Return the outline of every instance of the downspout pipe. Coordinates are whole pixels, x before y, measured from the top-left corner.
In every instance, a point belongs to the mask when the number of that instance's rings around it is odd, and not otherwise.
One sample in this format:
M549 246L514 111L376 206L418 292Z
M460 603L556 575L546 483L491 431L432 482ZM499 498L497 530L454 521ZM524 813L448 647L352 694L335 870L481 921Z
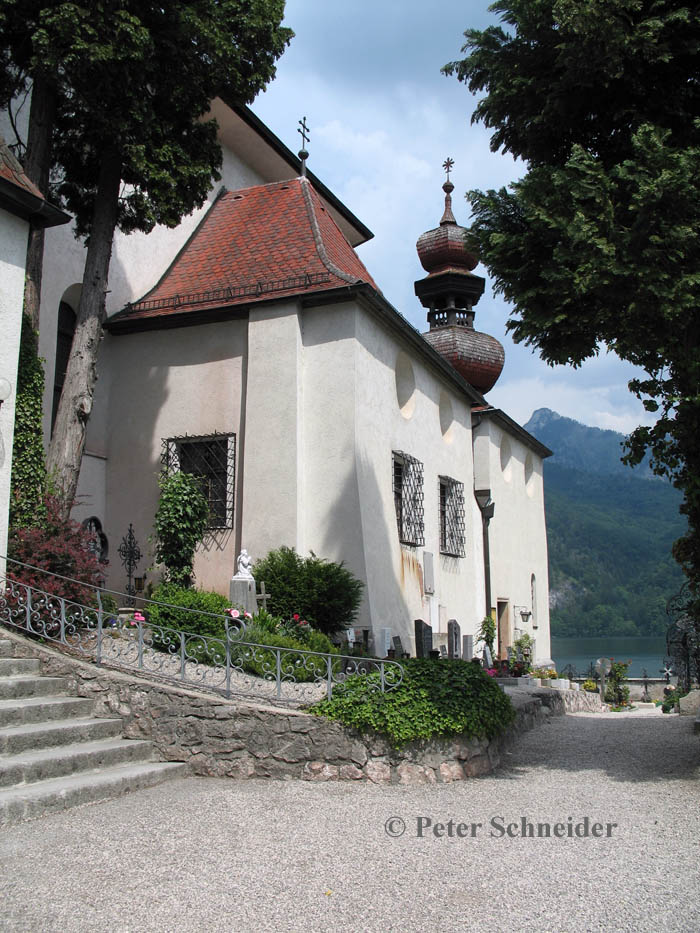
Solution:
M481 489L474 492L475 498L481 513L482 521L483 550L484 560L485 600L485 616L490 616L492 604L491 585L489 529L489 523L494 514L495 508L495 504L492 498L490 489Z

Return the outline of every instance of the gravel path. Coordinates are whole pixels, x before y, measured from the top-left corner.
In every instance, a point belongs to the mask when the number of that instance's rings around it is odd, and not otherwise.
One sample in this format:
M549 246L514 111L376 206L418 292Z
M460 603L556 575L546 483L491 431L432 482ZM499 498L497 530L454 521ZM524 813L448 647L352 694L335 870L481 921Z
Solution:
M700 927L700 736L692 734L692 719L641 713L557 717L522 738L497 775L458 784L415 788L186 778L118 800L75 810L5 830L0 838L0 928L4 931L155 931L227 931L554 931L699 931ZM577 825L587 815L592 823L615 823L610 837L592 838L510 838L495 827L522 822ZM443 836L415 833L419 816L443 824ZM393 816L405 820L406 831L399 839L387 836L385 825ZM457 823L466 823L466 838L457 837Z

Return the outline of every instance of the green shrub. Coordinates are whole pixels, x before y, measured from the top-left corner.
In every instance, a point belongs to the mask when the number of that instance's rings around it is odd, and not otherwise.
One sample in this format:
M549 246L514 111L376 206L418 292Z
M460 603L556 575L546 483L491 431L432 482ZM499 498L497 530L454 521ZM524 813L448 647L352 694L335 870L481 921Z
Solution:
M594 680L588 679L583 682L582 687L584 691L593 693L598 691L598 687Z
M270 594L269 603L273 614L289 620L296 613L314 628L328 635L342 632L355 621L361 600L363 583L354 577L343 565L318 558L312 552L310 557L302 558L293 548L282 547L272 551L255 565L254 574L258 582L264 582Z
M231 654L232 662L247 672L263 677L276 674L276 651L260 648L249 648L240 642L276 648L299 649L337 655L337 651L325 635L317 631L312 638L313 646L279 632L270 632L266 625L260 626L254 621L232 641ZM327 675L327 660L302 653L285 652L280 655L281 676L299 682L310 682ZM339 668L340 661L332 663L334 671Z
M670 691L665 695L661 705L662 707L662 712L669 713L679 710L679 701L682 697L686 696L689 691L682 688L672 688L666 688Z
M154 521L156 561L165 564L168 581L182 586L189 586L192 578L195 549L202 539L206 530L209 513L209 506L199 478L183 472L178 472L169 476L161 475L159 479L160 497Z
M616 662L611 658L611 668L606 678L606 682L604 694L604 702L612 704L613 708L628 705L630 692L627 683L627 673L630 663Z
M492 657L494 652L494 647L496 635L496 624L494 619L490 616L485 616L482 620L480 627L477 633L476 642L481 642L488 647Z
M378 689L380 673L352 675L342 684L334 688L332 699L322 701L311 709L313 713L339 721L362 732L373 731L388 736L392 744L397 747L418 739L425 739L438 735L465 735L469 737L490 738L500 733L514 720L515 712L509 699L496 683L475 664L460 660L409 659L401 662L404 669L403 681L399 686L384 693Z
M326 635L307 626L296 626L304 634L299 638L279 630L285 624L262 609L244 629L238 629L230 623L230 600L216 593L180 587L172 583L164 583L155 589L152 597L154 601L172 605L148 605L147 614L153 647L167 652L178 648L180 642L169 633L158 630L159 625L217 640L209 649L195 638L189 638L186 644L187 658L205 663L225 663L226 621L228 621L231 641L231 659L233 664L257 676L265 676L276 671L276 655L274 651L246 648L244 643L334 654L338 653ZM309 658L306 654L285 654L281 656L281 675L291 677L300 682L311 681L327 673L325 659Z
M225 622L230 619L226 612L230 605L229 599L216 593L183 587L173 583L163 583L153 591L152 598L156 603L166 603L172 605L147 605L147 614L150 625L162 626L207 636L221 638L225 637ZM185 610L194 610L197 612L189 612Z

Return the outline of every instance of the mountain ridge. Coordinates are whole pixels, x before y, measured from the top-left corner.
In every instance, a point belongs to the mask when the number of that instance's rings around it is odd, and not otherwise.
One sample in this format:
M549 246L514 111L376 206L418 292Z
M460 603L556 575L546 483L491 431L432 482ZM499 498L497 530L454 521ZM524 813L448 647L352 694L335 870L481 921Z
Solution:
M671 555L672 542L685 531L685 519L678 513L682 495L666 480L653 475L646 462L633 469L620 462L624 434L588 426L548 409L537 409L524 427L554 452L544 465L545 504L550 564L550 609L553 635L565 636L650 635L664 634L667 626L666 604L684 582L683 574Z

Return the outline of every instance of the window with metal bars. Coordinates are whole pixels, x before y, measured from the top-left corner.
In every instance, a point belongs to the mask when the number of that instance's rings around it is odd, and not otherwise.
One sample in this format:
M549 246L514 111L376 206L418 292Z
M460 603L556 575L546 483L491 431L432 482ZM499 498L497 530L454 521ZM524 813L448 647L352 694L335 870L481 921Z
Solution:
M400 543L414 546L424 546L423 464L415 458L401 451L394 451L392 456L393 462L393 491L399 537Z
M216 434L211 436L187 436L163 439L162 464L164 472L169 475L179 471L199 477L209 506L208 529L233 528L235 460L235 434Z
M450 556L465 557L465 520L464 497L464 484L449 477L440 476L438 489L439 499L440 552Z

